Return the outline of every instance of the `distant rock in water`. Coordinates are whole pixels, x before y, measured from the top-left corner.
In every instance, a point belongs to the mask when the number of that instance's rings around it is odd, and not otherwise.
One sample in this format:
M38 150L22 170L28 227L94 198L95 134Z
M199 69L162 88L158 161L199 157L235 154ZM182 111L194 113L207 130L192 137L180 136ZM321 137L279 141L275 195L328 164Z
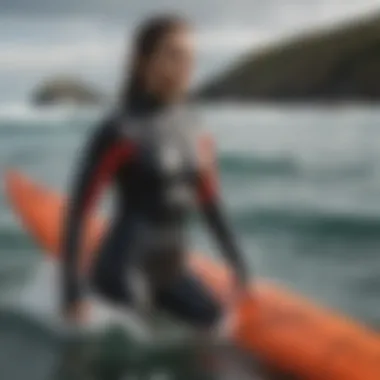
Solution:
M273 101L380 101L380 15L378 14L370 19L363 19L348 23L332 30L316 32L302 36L289 42L266 48L260 52L253 52L243 57L241 61L227 71L205 84L197 94L202 100Z
M44 106L64 104L87 105L100 105L105 99L103 94L93 86L75 78L57 77L46 81L37 88L32 95L32 103L39 106Z

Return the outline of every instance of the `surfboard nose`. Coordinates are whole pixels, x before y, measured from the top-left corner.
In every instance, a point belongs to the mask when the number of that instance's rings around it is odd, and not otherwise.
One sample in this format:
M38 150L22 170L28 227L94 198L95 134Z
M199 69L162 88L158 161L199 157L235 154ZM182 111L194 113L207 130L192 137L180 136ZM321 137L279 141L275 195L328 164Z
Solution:
M26 183L25 179L23 182L23 175L16 171L11 169L7 169L5 173L4 178L6 193L10 198L14 192L15 189L18 188L24 187Z

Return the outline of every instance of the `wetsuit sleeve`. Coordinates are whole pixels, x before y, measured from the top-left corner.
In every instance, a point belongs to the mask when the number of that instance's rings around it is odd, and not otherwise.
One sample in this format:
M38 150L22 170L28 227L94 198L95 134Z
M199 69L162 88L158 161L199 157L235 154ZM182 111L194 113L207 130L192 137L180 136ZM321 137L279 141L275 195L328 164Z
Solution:
M197 189L198 197L204 217L212 232L215 236L220 246L222 252L228 261L233 267L240 282L245 283L248 279L247 267L244 262L244 257L236 240L236 238L230 226L224 213L224 208L220 198L217 174L215 162L214 145L212 138L209 136L202 136L200 143L201 162L202 160L201 169L197 181Z
M134 150L133 145L127 140L117 136L114 126L112 121L107 121L101 125L88 142L83 151L74 180L73 187L69 199L69 204L64 224L62 251L63 263L63 307L66 311L72 305L80 300L82 294L81 277L79 273L82 231L86 216L101 189L107 182L111 180L117 168L132 157Z

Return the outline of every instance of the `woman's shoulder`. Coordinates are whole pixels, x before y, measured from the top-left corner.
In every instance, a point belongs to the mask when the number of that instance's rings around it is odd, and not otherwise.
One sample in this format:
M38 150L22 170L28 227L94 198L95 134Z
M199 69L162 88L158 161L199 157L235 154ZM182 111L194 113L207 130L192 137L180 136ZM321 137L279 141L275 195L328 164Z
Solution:
M123 114L119 111L116 109L108 112L103 115L98 122L95 128L95 134L107 135L108 134L113 134L119 129L123 122Z
M116 135L117 128L118 122L118 115L115 113L107 113L97 120L94 126L88 130L87 135L88 138L86 144L90 146L102 146L107 145L107 143L113 140Z
M123 118L123 114L117 109L113 109L102 115L104 116L100 119L99 126L98 124L99 129L111 129L117 127L121 122Z

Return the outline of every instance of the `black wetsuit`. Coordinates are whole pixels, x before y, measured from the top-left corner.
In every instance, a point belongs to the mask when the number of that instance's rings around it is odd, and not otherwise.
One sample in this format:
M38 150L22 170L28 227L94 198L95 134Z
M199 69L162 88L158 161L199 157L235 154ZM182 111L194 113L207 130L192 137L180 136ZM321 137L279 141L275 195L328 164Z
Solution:
M64 236L64 299L65 307L80 300L84 287L78 271L78 259L80 248L81 231L86 214L102 185L112 181L115 188L115 200L112 218L91 271L90 284L93 290L114 303L129 305L134 295L128 279L129 269L141 268L152 285L153 292L152 296L156 306L165 310L177 317L198 327L209 327L217 322L221 314L220 305L209 292L186 267L184 260L187 249L185 221L195 202L199 204L210 226L216 235L223 251L241 276L245 276L241 257L229 229L225 224L220 209L216 188L211 175L201 162L198 150L200 139L195 122L186 109L180 106L165 107L148 99L140 99L131 103L123 113L112 117L100 125L87 146L74 183Z

